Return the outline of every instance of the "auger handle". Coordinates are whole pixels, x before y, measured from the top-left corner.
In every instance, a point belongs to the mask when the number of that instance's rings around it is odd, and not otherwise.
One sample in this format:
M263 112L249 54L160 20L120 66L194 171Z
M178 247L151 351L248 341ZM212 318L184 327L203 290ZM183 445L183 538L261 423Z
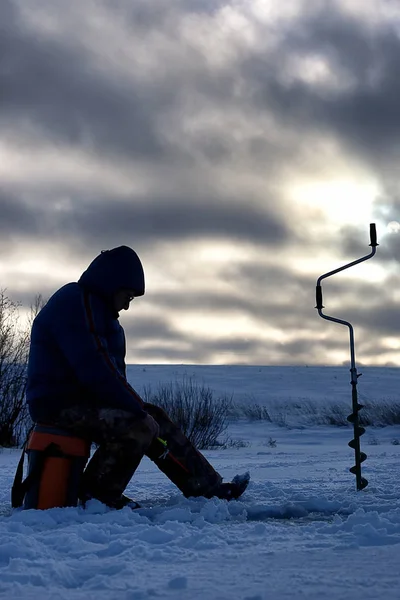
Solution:
M370 242L371 240L370 246L374 248L378 245L377 240L376 226L375 223L371 223L370 226Z
M321 285L317 285L316 288L316 307L318 310L322 310L323 306L322 289Z

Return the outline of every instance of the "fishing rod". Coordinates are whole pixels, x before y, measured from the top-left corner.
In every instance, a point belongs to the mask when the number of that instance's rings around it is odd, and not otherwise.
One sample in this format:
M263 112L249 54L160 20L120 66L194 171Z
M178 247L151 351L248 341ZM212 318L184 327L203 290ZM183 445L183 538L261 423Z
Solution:
M357 491L364 489L368 485L368 481L361 475L361 464L366 460L367 456L360 448L360 437L365 433L365 429L359 425L359 412L364 406L358 402L357 384L359 375L357 371L355 360L354 333L353 326L348 321L330 316L323 313L323 299L321 281L346 269L372 258L376 252L377 242L376 227L373 222L370 226L370 243L371 251L369 254L362 257L334 270L320 276L317 281L316 292L316 307L320 316L324 319L347 326L349 330L350 341L351 375L352 397L352 412L346 419L353 424L354 432L354 437L348 444L355 452L355 465L348 470L356 476L356 483Z

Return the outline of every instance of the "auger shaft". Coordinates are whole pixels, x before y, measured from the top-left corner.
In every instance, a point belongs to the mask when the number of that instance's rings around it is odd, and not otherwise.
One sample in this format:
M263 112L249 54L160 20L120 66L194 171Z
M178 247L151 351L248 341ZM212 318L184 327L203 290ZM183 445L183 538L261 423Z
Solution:
M361 452L360 445L360 437L365 433L365 429L359 425L359 412L364 406L358 403L357 384L358 375L355 369L352 373L352 404L353 412L346 419L353 424L354 432L354 438L348 443L349 447L353 448L355 452L355 465L349 469L351 473L355 474L357 490L362 490L368 485L368 481L361 475L361 463L366 460L367 456L364 452Z
M370 241L371 251L369 254L325 274L319 277L317 281L316 292L316 307L320 316L325 319L334 322L347 326L349 330L350 343L351 373L352 397L352 413L348 416L347 420L353 424L354 432L354 437L348 444L355 452L355 465L350 468L350 472L356 475L356 482L357 490L362 490L368 485L368 481L362 477L361 470L361 464L366 460L367 455L360 450L360 437L365 433L365 429L359 425L359 411L364 407L358 401L357 385L360 374L357 373L355 357L354 331L350 322L324 314L323 309L322 289L321 282L325 279L344 270L369 259L375 255L377 243L376 229L375 224L370 224Z

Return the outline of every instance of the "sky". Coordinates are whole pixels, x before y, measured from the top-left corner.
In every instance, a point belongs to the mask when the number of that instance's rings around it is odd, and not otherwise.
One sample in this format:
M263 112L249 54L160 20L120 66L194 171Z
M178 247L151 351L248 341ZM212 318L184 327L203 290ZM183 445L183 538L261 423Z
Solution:
M26 310L38 293L47 298L66 282L76 281L99 251L125 244L135 249L144 264L147 294L120 317L127 336L127 363L266 364L346 364L349 360L349 338L347 328L322 320L315 308L315 287L318 276L369 253L369 223L376 223L379 246L375 257L323 283L325 313L353 322L357 362L370 365L400 365L399 306L400 197L397 179L400 150L399 72L400 62L400 6L397 1L349 0L234 1L204 0L68 0L1 0L0 9L0 287Z

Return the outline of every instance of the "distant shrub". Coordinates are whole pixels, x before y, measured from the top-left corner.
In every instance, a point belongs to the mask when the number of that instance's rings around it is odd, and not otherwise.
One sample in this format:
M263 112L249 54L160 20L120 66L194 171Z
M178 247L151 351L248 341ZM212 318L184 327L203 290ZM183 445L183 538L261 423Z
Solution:
M323 406L320 417L324 424L341 427L348 426L349 422L347 418L351 411L350 409L343 404L331 403L333 404L325 405Z
M330 425L338 427L351 427L348 417L352 411L352 407L350 397L348 404L344 402L312 401L305 398L282 402L281 400L270 401L268 405L262 405L256 402L246 403L236 405L231 417L236 418L244 417L252 421L266 421L282 427L305 425ZM400 403L389 401L374 401L362 400L361 402L364 406L358 413L360 425L380 427L390 425L400 425Z
M367 401L364 403L364 407L359 413L361 425L370 425L379 426L396 425L400 424L400 402L380 401Z
M256 403L253 403L249 405L243 405L242 410L242 415L252 421L259 420L265 421L272 422L272 420L267 407Z
M19 326L18 304L10 300L2 290L0 296L0 446L13 446L19 443L21 435L21 429L27 416L25 400L26 378L26 370L29 346L27 333L22 331Z
M144 398L146 402L152 403L163 408L193 444L199 449L205 449L215 447L218 443L219 436L227 429L229 412L232 406L232 397L226 396L214 398L212 390L204 385L197 383L193 378L183 378L183 380L160 385L155 392L149 385L144 391Z
M238 449L248 447L250 446L250 442L242 439L233 439L228 437L224 440L220 442L217 442L215 446L219 448L226 449Z
M4 290L0 290L0 446L7 447L18 445L24 440L31 423L25 400L27 369L30 335L30 325L35 315L44 303L41 296L37 296L34 303L31 307L31 314L27 327L23 328L19 326L19 304L13 301L6 295Z

